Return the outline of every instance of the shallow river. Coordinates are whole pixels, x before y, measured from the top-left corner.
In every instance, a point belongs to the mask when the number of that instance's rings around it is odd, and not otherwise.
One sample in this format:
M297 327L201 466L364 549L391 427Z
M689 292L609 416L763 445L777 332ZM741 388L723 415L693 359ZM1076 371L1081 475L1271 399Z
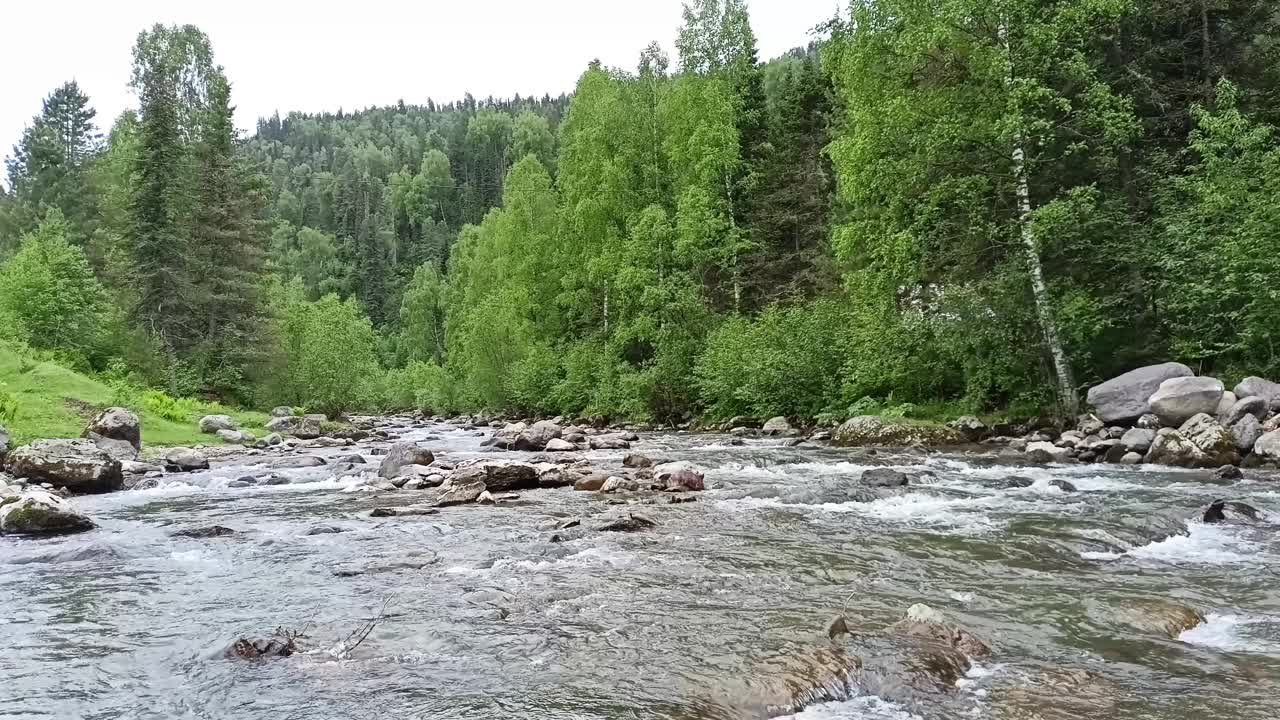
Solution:
M284 471L291 484L228 489L229 480L262 468L236 465L183 476L160 488L78 499L100 529L71 537L33 540L0 537L0 718L565 718L758 718L770 713L764 687L797 673L798 658L839 645L859 654L859 635L881 631L914 603L927 603L988 642L994 650L951 689L898 693L890 680L802 710L796 718L1065 718L1273 720L1280 715L1280 482L1209 483L1207 473L1106 466L1011 468L982 455L929 455L783 446L778 440L754 440L735 448L722 435L650 434L632 450L694 462L706 469L708 490L690 504L614 506L610 497L564 489L526 491L515 504L448 508L426 517L369 518L371 507L412 503L415 492L372 493L355 477L333 480L323 468ZM815 486L855 480L864 469L879 464L934 473L902 498L825 504ZM266 636L279 626L305 630L302 654L266 661L229 660L224 651L238 636ZM443 424L400 429L453 462L481 452L476 433ZM1145 626L1141 608L1155 601L1182 604L1203 612L1208 622L1172 638ZM630 509L659 526L634 534L584 532L551 543L555 521L580 516L585 527ZM1267 512L1268 526L1201 525L1198 513L1216 497L1244 500ZM386 603L385 615L362 645L347 653L339 643ZM235 536L205 539L173 537L174 531L213 524L235 528ZM828 640L827 623L845 605L855 638ZM623 452L591 452L597 466L618 466ZM1012 474L1035 480L1029 488L999 489ZM1049 482L1067 479L1079 492L1064 492Z

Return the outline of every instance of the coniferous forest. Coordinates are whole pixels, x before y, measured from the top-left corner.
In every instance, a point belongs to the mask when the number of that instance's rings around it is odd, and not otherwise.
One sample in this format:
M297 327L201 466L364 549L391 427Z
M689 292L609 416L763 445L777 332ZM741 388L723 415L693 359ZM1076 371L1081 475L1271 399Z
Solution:
M169 392L261 407L286 404L324 411L403 409L593 415L660 422L736 416L847 417L850 413L1073 412L1085 387L1135 366L1172 358L1205 373L1280 376L1280 5L1254 0L1024 0L936 2L856 0L811 43L777 58L760 58L744 0L690 0L671 57L654 42L626 69L587 63L571 96L463 100L264 118L247 138L234 125L235 88L206 36L194 26L156 26L139 33L131 58L137 109L104 119L74 81L52 90L6 160L7 186L0 198L0 337L82 370Z

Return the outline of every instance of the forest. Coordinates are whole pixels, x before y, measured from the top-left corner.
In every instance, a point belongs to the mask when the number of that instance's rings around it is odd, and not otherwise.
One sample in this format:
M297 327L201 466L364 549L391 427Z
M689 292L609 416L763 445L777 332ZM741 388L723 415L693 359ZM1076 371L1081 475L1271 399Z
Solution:
M74 81L52 90L6 160L7 182L0 199L0 341L83 372L165 393L262 408L285 404L326 412L400 410L590 416L667 423L738 416L842 419L851 414L1074 413L1084 387L1138 365L1174 359L1215 374L1280 376L1280 5L1254 0L854 0L807 45L773 59L760 59L745 0L690 0L670 58L656 42L640 51L634 69L588 64L568 96L455 101L263 118L248 138L233 124L233 85L198 27L157 25L139 33L131 57L138 108L105 120Z

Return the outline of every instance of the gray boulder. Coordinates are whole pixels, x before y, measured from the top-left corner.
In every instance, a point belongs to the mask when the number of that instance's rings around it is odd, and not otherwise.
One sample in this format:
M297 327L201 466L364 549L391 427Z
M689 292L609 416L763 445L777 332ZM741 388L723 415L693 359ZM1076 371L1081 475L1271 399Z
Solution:
M312 439L320 437L322 433L321 420L311 415L302 417L294 416L274 418L265 425L266 429L271 432L287 434L302 439Z
M1180 432L1169 428L1163 428L1157 435L1144 459L1147 463L1189 468L1198 467L1208 467L1210 463L1206 454Z
M1092 435L1102 435L1106 430L1106 424L1100 419L1094 415L1090 414L1085 414L1078 417L1076 429L1085 436Z
M630 447L630 443L623 434L618 433L600 435L589 438L589 448L599 450L614 450L627 449Z
M895 419L864 415L851 418L840 425L833 433L832 440L834 444L844 446L895 446L922 445L939 446L963 444L966 440L959 432L949 427L907 419Z
M561 438L554 438L547 442L544 449L549 452L564 452L577 450L577 448L574 444Z
M481 482L489 492L502 492L525 489L539 488L539 469L530 463L504 460L474 460L460 465L450 474L447 484L455 486L473 482Z
M1145 429L1156 430L1160 429L1161 425L1159 418L1152 413L1146 413L1137 419L1135 426L1141 429Z
M1136 452L1129 452L1121 457L1120 464L1131 465L1137 465L1142 463L1143 459L1143 455Z
M380 477L391 479L399 476L405 466L418 465L429 465L435 460L434 455L430 450L418 446L411 442L398 442L393 444L381 461L378 472Z
M601 493L634 492L641 489L640 483L633 479L616 476L609 476L599 490Z
M82 433L82 437L96 441L100 438L127 442L134 449L135 453L141 449L140 423L136 414L126 408L112 407L104 410L92 419Z
M1224 425L1229 427L1233 426L1246 416L1252 416L1259 421L1265 419L1269 412L1269 405L1267 399L1259 396L1251 396L1237 400L1225 413L1221 414L1221 420Z
M238 425L233 418L227 415L206 415L199 420L199 428L202 433L213 434L220 430L239 430Z
M283 441L283 437L278 433L273 432L265 436L254 441L254 448L264 449L271 446L280 445Z
M324 466L328 463L322 458L317 456L307 455L296 455L276 459L269 463L269 467L276 469L299 469Z
M95 446L111 457L122 462L137 460L139 452L129 441L102 437L99 437L93 440Z
M274 418L290 417L293 416L293 409L288 406L277 406L271 410L270 415Z
M195 450L187 448L173 448L165 456L166 469L178 472L186 472L209 469L209 461L203 454Z
M439 506L446 506L470 503L477 501L481 495L487 492L485 482L477 479L455 482L451 480L441 487L440 492L436 495L435 504Z
M767 436L782 435L792 432L793 428L785 417L781 416L777 416L769 419L764 424L762 428L762 434Z
M1257 440L1254 446L1254 453L1261 458L1274 461L1280 460L1280 430L1275 430L1264 434Z
M61 486L74 493L103 493L121 489L123 482L120 462L88 440L78 439L74 440L39 440L9 452L6 462L8 471L16 477L24 478L36 483L46 482L56 486Z
M1156 436L1156 430L1138 428L1131 428L1124 433L1120 440L1120 444L1129 451L1141 453L1146 453L1149 449Z
M1221 419L1227 415L1238 400L1237 396L1230 390L1224 392L1214 415Z
M1263 434L1262 425L1257 418L1251 415L1246 415L1229 428L1237 451L1244 453L1248 453L1252 451L1256 442Z
M514 450L525 451L540 451L546 448L547 443L561 436L562 428L554 422L545 420L536 422L515 437L513 444Z
M1026 457L1028 461L1036 464L1059 463L1065 463L1070 461L1071 455L1069 449L1061 447L1049 442L1032 442L1027 444Z
M95 524L70 502L44 490L29 489L21 494L0 498L0 534L48 535L76 533L94 528Z
M236 430L229 430L223 429L216 432L217 436L226 443L235 444L252 444L255 439L252 433Z
M1199 449L1205 456L1202 467L1211 466L1233 465L1241 460L1231 433L1210 415L1202 413L1192 417L1179 428L1179 433Z
M964 435L965 438L971 441L976 441L982 438L988 432L988 428L977 416L967 415L958 418L949 423L948 426Z
M874 487L897 487L909 485L909 477L903 472L889 468L872 468L863 472L859 479L861 483Z
M1164 381L1149 400L1152 411L1165 427L1178 427L1194 416L1202 413L1212 415L1216 413L1224 392L1223 384L1215 378L1207 377L1179 377Z
M1105 423L1128 423L1151 411L1149 400L1163 382L1172 378L1189 377L1194 374L1190 368L1179 363L1165 363L1135 369L1093 387L1087 392L1087 402L1093 409L1095 415Z
M1266 379L1251 376L1244 379L1234 388L1234 392L1239 398L1260 397L1266 399L1271 410L1280 412L1280 384Z

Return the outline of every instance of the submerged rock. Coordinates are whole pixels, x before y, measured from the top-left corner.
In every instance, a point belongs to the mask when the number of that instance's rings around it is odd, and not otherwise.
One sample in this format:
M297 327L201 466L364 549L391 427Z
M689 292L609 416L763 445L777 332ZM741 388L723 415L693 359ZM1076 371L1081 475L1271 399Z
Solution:
M103 493L121 489L123 481L120 461L97 447L92 441L81 439L77 440L38 440L9 452L6 461L8 471L17 477L27 479L37 483L46 482L56 486L62 486L75 493Z
M0 489L0 534L41 535L69 534L94 529L95 524L69 501L44 490L36 489L27 489L19 494L4 495L12 488Z
M237 534L235 530L224 526L216 525L194 528L178 531L172 534L173 537L195 538L200 539L227 536Z
M657 523L644 517L632 514L628 514L626 517L615 519L599 527L599 530L603 531L620 532L635 532L651 528L656 527Z
M653 460L644 455L636 453L630 453L623 457L622 463L624 467L631 468L646 468L654 465Z
M1202 516L1202 522L1209 524L1236 523L1252 524L1263 521L1261 513L1254 507L1246 503L1234 501L1216 500L1205 510Z
M439 514L439 510L435 507L421 506L406 506L402 507L384 507L374 508L370 513L370 517L378 518L387 517L418 516Z

